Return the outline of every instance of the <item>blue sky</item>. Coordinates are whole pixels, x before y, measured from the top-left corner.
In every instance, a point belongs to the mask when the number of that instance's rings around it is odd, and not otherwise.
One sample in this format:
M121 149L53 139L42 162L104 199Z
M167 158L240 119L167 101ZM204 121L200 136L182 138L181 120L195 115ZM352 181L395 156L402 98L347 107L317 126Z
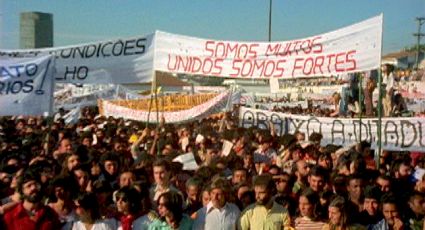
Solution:
M159 30L175 33L206 38L224 40L265 41L268 39L268 18L269 0L124 0L120 1L104 0L0 0L0 48L9 49L19 48L19 13L29 11L40 11L54 14L54 38L55 46L69 45L122 37L121 38L147 34ZM412 34L416 32L417 25L414 19L419 16L425 17L425 0L277 0L273 0L272 27L272 40L281 41L305 37L326 32L384 13L384 36L383 48L384 54L415 44L415 39ZM425 24L421 30L425 32Z

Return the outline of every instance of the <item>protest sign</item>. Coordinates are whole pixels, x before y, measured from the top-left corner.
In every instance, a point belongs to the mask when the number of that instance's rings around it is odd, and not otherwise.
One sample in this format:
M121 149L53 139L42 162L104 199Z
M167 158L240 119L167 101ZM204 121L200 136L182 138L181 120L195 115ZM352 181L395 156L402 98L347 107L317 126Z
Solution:
M47 56L40 56L36 58L8 58L0 57L0 116L17 115L46 115L46 113L51 113L53 97L53 86L54 78L53 78L55 62L53 57L49 55Z
M258 110L241 107L239 114L240 127L257 127L263 129L269 129L269 121L272 121L277 134L282 135L286 133L302 132L306 133L307 138L312 132L320 132L323 136L322 145L330 144L341 145L345 146L363 141L367 141L371 143L373 148L378 145L378 118L368 119L363 118L363 120L347 118L332 118L294 115L263 110ZM386 150L407 151L423 151L425 148L425 118L418 117L402 118L382 118L382 148Z
M382 33L382 15L327 33L290 41L268 42L252 42L211 40L160 32L155 33L155 55L154 68L159 71L221 77L244 78L260 78L264 79L275 78L290 78L303 77L326 76L370 70L380 68Z
M176 111L165 112L161 112L161 116L165 118L165 123L178 123L187 122L195 120L199 120L215 113L221 112L226 106L227 101L230 95L230 92L226 91L203 103L195 106L189 109L182 110ZM106 100L100 100L98 104L101 115L108 117L109 116L133 120L144 121L158 122L156 113L152 112L152 114L145 110L132 109L124 106L118 105L110 101ZM145 107L146 109L149 107Z
M119 83L151 82L153 77L153 60L154 34L126 39L120 39L63 47L37 49L19 50L0 50L0 57L4 58L25 57L36 57L44 55L53 55L56 59L56 69L55 80L59 83L100 84Z

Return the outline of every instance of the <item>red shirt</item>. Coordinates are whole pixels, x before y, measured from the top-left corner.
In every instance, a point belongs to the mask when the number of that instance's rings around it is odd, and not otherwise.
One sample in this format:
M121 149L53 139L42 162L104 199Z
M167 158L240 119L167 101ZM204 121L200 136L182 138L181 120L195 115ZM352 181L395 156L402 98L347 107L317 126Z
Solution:
M5 213L3 217L5 229L8 230L55 230L60 229L60 225L58 217L54 210L47 206L43 206L35 212L34 218L32 220L27 211L23 208L23 204L21 203Z

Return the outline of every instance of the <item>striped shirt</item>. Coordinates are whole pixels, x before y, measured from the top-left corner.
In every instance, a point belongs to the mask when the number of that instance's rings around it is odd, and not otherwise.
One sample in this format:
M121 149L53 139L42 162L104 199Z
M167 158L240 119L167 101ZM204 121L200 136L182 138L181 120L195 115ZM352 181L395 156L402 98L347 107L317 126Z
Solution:
M323 227L325 223L318 221L314 221L307 217L297 217L295 220L295 229L304 230L321 230Z

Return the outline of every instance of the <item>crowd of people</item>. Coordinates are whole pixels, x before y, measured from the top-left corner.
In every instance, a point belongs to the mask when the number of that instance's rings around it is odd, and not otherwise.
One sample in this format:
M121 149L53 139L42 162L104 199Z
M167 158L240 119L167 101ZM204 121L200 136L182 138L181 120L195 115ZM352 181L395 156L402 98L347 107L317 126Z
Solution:
M222 118L214 117L179 125L167 124L163 119L158 126L133 121L99 116L96 108L84 108L77 124L65 124L59 113L54 119L39 117L4 117L0 119L0 152L2 161L0 166L0 199L1 229L63 229L67 230L132 229L292 229L423 229L425 209L425 159L420 153L398 152L384 152L379 156L370 148L370 143L363 142L353 146L320 145L322 137L320 133L312 133L307 143L305 133L288 134L276 137L274 130L247 129L239 127L236 114L225 114ZM183 153L192 153L198 166L197 170L186 170L184 164L172 160ZM230 141L233 145L229 154L223 154L222 147L225 140ZM374 157L379 157L379 165L374 162Z

